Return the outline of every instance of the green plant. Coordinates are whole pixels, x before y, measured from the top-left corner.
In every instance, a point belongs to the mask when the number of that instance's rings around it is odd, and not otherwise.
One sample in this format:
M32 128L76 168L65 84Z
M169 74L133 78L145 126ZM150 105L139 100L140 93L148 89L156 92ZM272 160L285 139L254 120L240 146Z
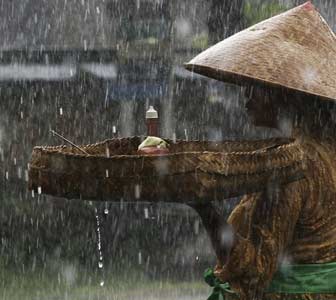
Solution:
M260 4L249 2L251 1L247 1L245 4L244 9L244 15L248 26L251 26L259 22L278 14L283 12L287 9L285 6L278 3L274 1L270 1L269 3L258 3Z

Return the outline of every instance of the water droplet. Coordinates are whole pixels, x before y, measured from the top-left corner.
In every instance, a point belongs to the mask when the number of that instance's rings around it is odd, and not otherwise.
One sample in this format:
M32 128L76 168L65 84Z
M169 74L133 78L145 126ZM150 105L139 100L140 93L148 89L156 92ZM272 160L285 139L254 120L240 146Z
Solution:
M115 134L116 132L116 128L115 124L112 128L113 133Z
M199 232L199 224L200 226L199 220L196 220L194 224L194 230L195 234L198 234Z
M195 260L196 258L196 261L199 261L199 256L196 256Z
M173 133L173 140L172 138L174 144L175 142L176 144L176 133Z
M108 157L109 159L110 155L110 151L108 146L106 146L106 157Z
M148 219L149 217L149 213L148 208L146 208L144 209L145 219Z
M18 167L18 172L17 170L18 174L18 178L21 179L22 175L22 171L21 167Z
M9 178L9 174L7 170L5 174L6 180L10 179Z
M109 171L110 170L106 169L106 178L110 177L109 176Z
M63 111L62 106L59 111L60 115L63 115Z
M135 198L138 199L140 198L140 185L136 184L138 185L135 185Z
M32 198L36 197L35 196L35 193L33 189L32 191Z
M138 254L138 264L141 265L142 263L142 254L140 251Z
M103 268L103 255L101 249L102 249L101 238L100 222L99 217L98 210L99 209L95 208L96 227L97 235L97 240L98 256L99 260L98 261L98 268L101 269ZM102 286L104 285L104 281L101 281L100 284L100 286Z
M105 207L104 214L106 214L106 216L109 212L110 211L106 208Z
M14 160L14 165L18 164L17 163L17 160L15 156L14 158L13 162Z
M24 115L23 116L23 111L21 111L20 114L21 119L23 119Z
M38 194L42 194L42 187L40 185L38 188Z

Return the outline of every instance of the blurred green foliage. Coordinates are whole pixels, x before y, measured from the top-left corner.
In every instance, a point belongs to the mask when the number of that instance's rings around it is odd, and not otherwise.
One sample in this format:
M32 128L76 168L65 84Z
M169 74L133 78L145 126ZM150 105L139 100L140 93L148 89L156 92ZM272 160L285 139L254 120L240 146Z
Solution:
M200 34L200 35L195 36L192 41L192 48L194 49L198 49L202 50L206 49L209 45L208 39L208 35L204 34Z
M248 26L251 26L266 19L276 15L283 12L287 10L287 7L278 3L278 1L269 1L266 3L255 3L255 1L246 1L245 5L244 6L244 15L246 22Z

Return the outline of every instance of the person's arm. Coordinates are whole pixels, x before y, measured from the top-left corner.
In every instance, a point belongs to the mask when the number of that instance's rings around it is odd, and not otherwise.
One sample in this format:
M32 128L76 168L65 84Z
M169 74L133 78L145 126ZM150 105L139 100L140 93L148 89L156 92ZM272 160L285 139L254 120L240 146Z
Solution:
M233 227L235 231L234 238L234 242L227 260L217 267L215 275L225 282L229 282L232 287L240 294L241 299L261 299L261 296L273 277L286 250L292 241L294 230L300 214L302 206L307 190L306 181L302 180L277 188L273 188L263 193L257 194L250 198L246 198L233 212L228 221Z
M212 206L208 205L206 209L201 207L195 208L199 214L206 229L210 237L218 259L218 263L215 270L215 275L224 282L229 282L232 288L239 293L241 299L258 299L271 280L277 268L280 259L292 239L293 234L301 209L302 202L306 189L306 185L305 181L298 181L279 188L275 188L271 190L245 197L235 209L227 222L233 227L233 236L232 243L225 243L225 239L221 239L221 229L226 228L226 223L223 219Z
M230 245L230 240L232 241L233 233L232 226L228 224L226 220L219 214L215 208L209 201L205 203L199 203L189 204L189 206L196 210L202 221L204 227L211 241L212 246L216 254L218 260L222 262L225 261L230 250L232 243Z

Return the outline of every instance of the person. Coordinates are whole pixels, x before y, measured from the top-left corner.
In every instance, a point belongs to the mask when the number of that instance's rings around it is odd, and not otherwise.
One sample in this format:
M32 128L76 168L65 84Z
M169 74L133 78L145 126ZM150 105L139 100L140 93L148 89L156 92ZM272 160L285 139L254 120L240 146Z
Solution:
M242 32L210 48L187 64L187 68L211 77L245 86L249 100L246 105L247 111L254 125L276 128L298 141L307 161L304 178L286 185L267 187L261 192L244 196L226 221L211 203L190 205L198 212L207 231L218 260L213 272L215 279L208 276L215 289L210 299L270 300L314 300L336 299L336 138L335 110L336 86L332 76L336 75L335 60L329 53L336 53L336 38L323 19L309 2ZM329 60L318 60L320 52L327 51ZM267 60L275 63L269 67L258 71L258 66L264 66ZM312 59L308 65L306 60L316 55L316 60ZM272 48L276 51L271 58L269 54ZM307 70L308 66L313 74L301 70Z
M237 292L241 299L263 299L263 295L279 267L286 267L290 264L319 264L336 261L336 210L332 209L336 203L336 152L335 131L336 127L331 113L335 108L319 103L318 100L310 99L311 103L306 102L304 108L297 104L304 99L298 99L296 105L289 104L283 91L281 97L266 90L258 89L259 98L252 97L247 104L248 112L255 126L266 126L280 129L282 122L291 123L291 136L298 140L309 162L304 179L279 187L262 192L244 196L231 214L227 222L223 219L212 204L196 204L192 206L199 214L215 248L218 259L218 263L215 269L215 275L223 282L229 282L232 289ZM336 288L331 294L315 295L315 298L307 293L294 296L289 294L288 299L336 299ZM277 295L271 293L264 299L286 299L286 293L281 293L281 298ZM231 233L232 237L228 238Z

